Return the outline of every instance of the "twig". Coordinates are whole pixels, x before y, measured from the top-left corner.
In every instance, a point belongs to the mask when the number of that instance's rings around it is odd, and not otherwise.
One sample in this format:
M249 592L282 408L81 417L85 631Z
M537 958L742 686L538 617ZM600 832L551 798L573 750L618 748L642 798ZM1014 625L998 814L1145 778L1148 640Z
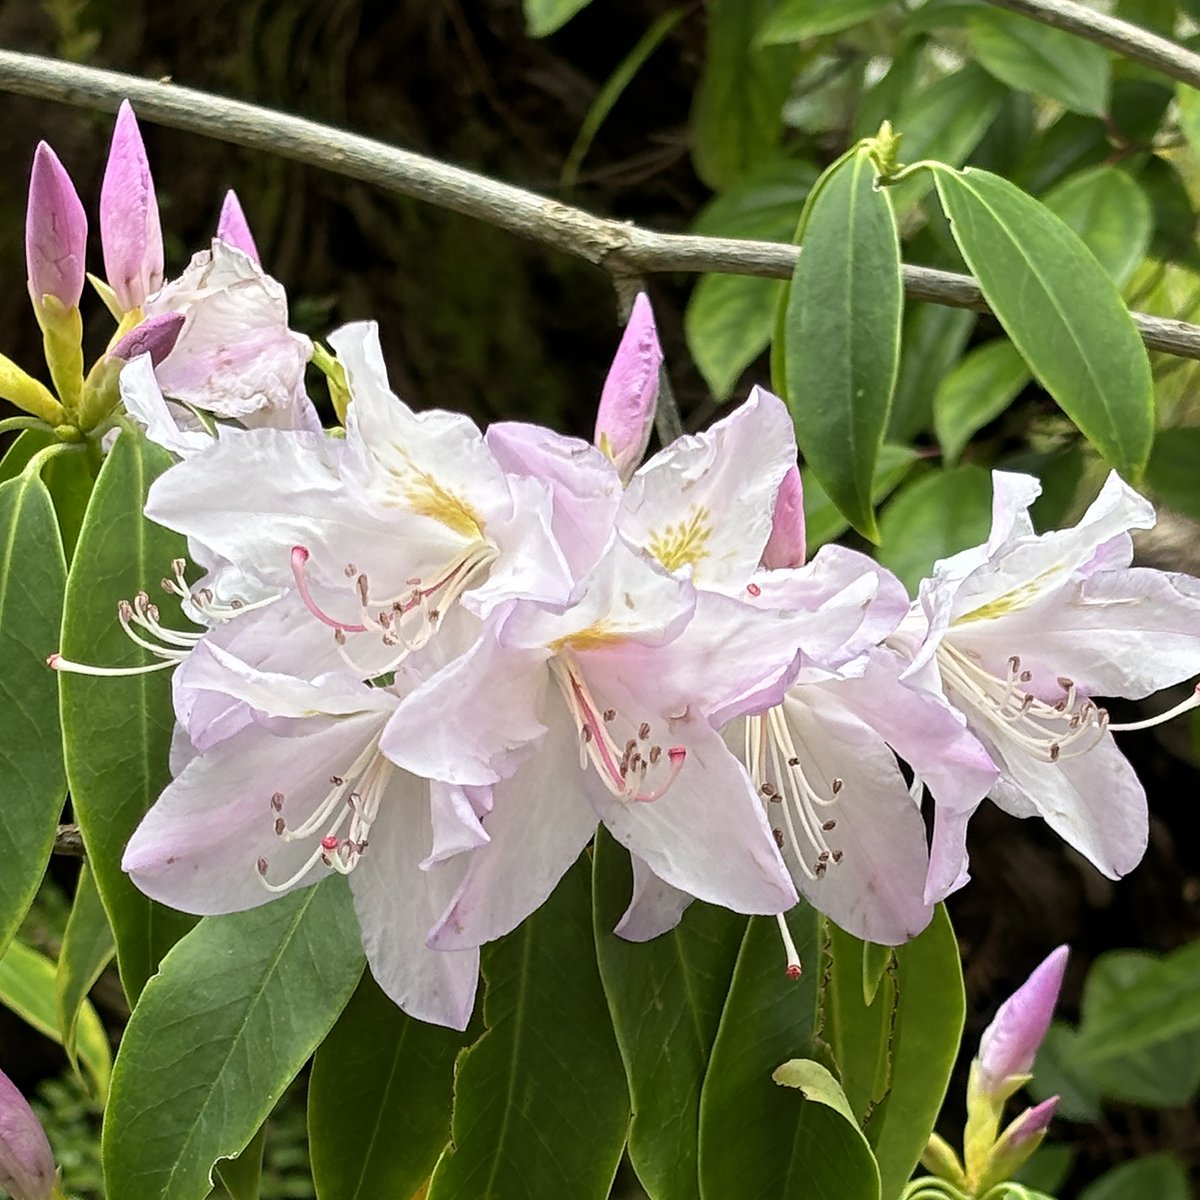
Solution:
M1072 0L987 0L991 4L1087 39L1175 79L1200 88L1200 55L1161 36Z
M433 203L587 260L617 276L669 272L712 272L783 278L791 277L799 250L795 245L659 233L594 215L518 187L326 125L176 85L0 49L0 90L87 107L114 110L128 97L145 119L298 161ZM905 264L902 274L907 297L953 307L989 312L977 282L972 277ZM1200 359L1200 326L1134 312L1133 318L1147 347L1186 358Z

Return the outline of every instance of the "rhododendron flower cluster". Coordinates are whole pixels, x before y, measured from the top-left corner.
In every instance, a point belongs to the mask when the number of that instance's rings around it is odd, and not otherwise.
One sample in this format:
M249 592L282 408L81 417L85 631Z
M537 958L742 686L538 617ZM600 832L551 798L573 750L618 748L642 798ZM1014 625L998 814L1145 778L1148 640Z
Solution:
M303 383L312 343L288 329L284 290L264 273L237 199L227 199L216 241L165 283L153 191L131 113L122 112L101 207L109 288L126 339L118 386L127 414L178 461L152 485L146 516L188 538L191 561L163 565L193 629L167 624L144 593L116 616L156 669L174 669L173 779L128 844L123 867L146 895L194 914L240 911L335 874L347 875L374 978L407 1013L463 1029L473 1009L481 945L510 931L544 901L602 823L632 854L634 891L617 931L638 941L671 929L694 897L744 913L782 915L803 898L858 938L899 945L928 925L934 904L967 880L966 823L986 795L1015 816L1038 815L1110 877L1132 869L1146 845L1146 802L1097 696L1142 696L1200 673L1200 583L1132 565L1129 531L1152 523L1151 507L1114 474L1075 528L1037 534L1027 513L1039 486L1027 476L996 472L993 528L986 542L938 563L915 597L868 556L833 545L807 557L797 450L786 405L760 388L719 422L645 458L663 363L648 299L639 296L601 396L593 444L533 425L502 422L482 433L464 415L412 409L390 389L375 324L345 326L315 356L336 391L345 428L323 431ZM35 182L65 240L57 251L31 208L31 289L72 310L80 292L81 218L53 156L40 156ZM802 969L781 918L789 972ZM928 788L933 832L928 841L921 803ZM60 670L104 670L52 657Z

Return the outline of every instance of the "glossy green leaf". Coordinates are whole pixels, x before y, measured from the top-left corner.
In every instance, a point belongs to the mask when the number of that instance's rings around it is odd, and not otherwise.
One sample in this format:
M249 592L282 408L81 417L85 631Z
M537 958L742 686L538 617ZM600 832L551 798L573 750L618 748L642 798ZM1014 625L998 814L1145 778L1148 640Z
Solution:
M1107 109L1111 76L1108 54L1095 44L1017 14L983 7L968 16L967 25L974 50L980 64L1002 82L1018 91L1028 92L1057 101L1079 113L1100 116Z
M862 971L863 1001L868 1005L873 1002L887 970L894 964L894 947L864 941L862 945L863 956Z
M629 1133L629 1155L637 1175L653 1200L697 1200L699 1192L697 1157L700 1093L747 919L699 901L692 904L676 928L646 943L630 943L612 932L628 904L633 880L627 851L602 829L596 840L593 882L596 944L600 970L626 1072L634 1114Z
M877 556L914 594L921 580L928 575L935 561L986 539L990 527L992 484L989 472L973 464L932 471L910 484L894 496L880 517L882 540Z
M539 38L551 35L591 2L591 0L522 0L527 30L531 37Z
M760 44L776 44L796 42L816 36L840 31L864 22L891 5L891 0L783 0L765 21L758 36Z
M54 443L55 439L50 433L35 428L23 431L8 444L0 460L0 483L19 475L33 456L38 451Z
M822 545L836 538L849 527L849 522L833 503L810 470L802 469L807 548L810 556ZM872 490L872 499L875 504L882 502L904 478L917 460L917 453L909 447L885 444L881 449Z
M56 454L47 464L43 472L43 478L50 493L58 520L64 548L68 562L72 558L96 478L97 465L82 447L72 449Z
M800 1090L806 1100L825 1105L836 1112L855 1129L858 1129L857 1122L848 1100L836 1078L821 1064L814 1060L796 1059L781 1065L773 1074L774 1081L780 1085Z
M1078 234L1118 286L1124 286L1146 255L1153 230L1153 210L1145 192L1129 174L1113 166L1099 166L1077 174L1062 182L1043 197L1043 203Z
M18 941L11 941L0 961L0 1001L38 1031L55 1042L61 1042L56 1011L55 964L48 957ZM108 1036L94 1008L86 999L81 1006L77 1029L77 1053L92 1081L95 1094L102 1099L108 1090L112 1064Z
M449 1141L455 1058L468 1040L465 1034L410 1018L397 1007L366 972L347 1007L315 1056L308 1088L308 1130L313 1178L319 1200L371 1200L412 1196L429 1177L438 1158Z
M892 1081L888 1095L874 1110L864 1129L880 1168L883 1197L897 1197L915 1168L939 1114L959 1050L965 1016L965 998L959 949L945 907L939 904L929 927L914 940L896 949L895 982L899 1005L891 1043Z
M695 286L684 317L689 351L717 400L727 400L744 370L768 347L785 284L777 280L735 275L706 275ZM792 239L808 192L819 172L805 161L789 160L766 164L710 203L697 218L692 231L703 235L786 242Z
M878 1170L858 1131L833 1109L781 1090L771 1077L778 1067L792 1059L814 1057L817 983L820 972L820 942L817 914L803 903L789 914L788 923L807 973L798 981L789 980L784 970L785 956L774 919L752 917L741 948L701 1094L700 1121L700 1193L704 1200L724 1200L732 1196L769 1200L829 1195L844 1200L879 1200Z
M115 953L115 945L108 920L90 869L86 863L81 868L71 909L64 934L56 971L56 1003L57 1025L68 1057L75 1061L77 1025L81 1010L88 993Z
M235 1157L219 1160L214 1169L215 1178L231 1200L260 1200L261 1179L267 1127L265 1122L242 1152Z
M67 772L74 809L115 938L122 983L134 1001L162 956L195 921L142 897L119 867L124 847L144 813L169 780L168 751L174 720L167 671L121 678L108 678L62 673L60 686ZM165 451L125 431L117 440L100 472L68 576L61 651L67 659L88 664L123 667L143 664L150 658L124 635L117 620L117 602L156 585L186 548L181 537L143 519L142 510L149 483L172 462ZM187 628L176 601L160 593L158 600L164 625Z
M867 150L861 149L840 161L814 190L799 236L803 247L793 277L783 325L786 398L795 421L798 440L807 464L850 523L867 537L877 538L872 501L872 485L898 370L902 301L898 238L888 190L875 187L875 169Z
M1079 1065L1078 1032L1063 1022L1055 1022L1051 1026L1037 1054L1032 1080L1028 1086L1031 1095L1042 1101L1053 1095L1059 1096L1058 1114L1067 1120L1090 1123L1101 1119L1101 1091L1091 1072Z
M114 1071L103 1139L107 1200L204 1200L215 1160L238 1154L253 1138L280 1095L334 1023L357 983L364 963L348 887L343 879L335 878L246 912L205 919L169 952L158 973L148 983L125 1032Z
M939 384L963 352L977 319L975 314L965 310L924 303L909 305L904 319L900 365L886 438L893 442L908 442L927 427L932 418L932 400Z
M1190 1200L1193 1196L1187 1166L1172 1154L1155 1154L1132 1160L1115 1167L1080 1193L1079 1200L1176 1200Z
M1116 287L1102 266L1064 223L1010 182L984 171L937 169L934 178L955 238L992 309L1037 378L1091 442L1119 471L1136 479L1148 459L1154 424L1153 386L1146 351Z
M1003 413L1029 382L1030 372L1019 352L1006 338L976 347L959 361L941 382L935 394L933 405L934 426L947 462L953 463L975 433Z
M762 22L775 6L775 0L710 0L706 6L708 22L704 71L694 99L691 124L693 158L698 175L713 190L724 190L776 154L783 127L782 109L791 87L796 54L792 47L760 47L755 41Z
M49 860L65 796L65 778L59 725L57 680L44 661L58 646L66 568L51 498L35 470L0 483L0 797L0 853L5 865L0 874L0 953L14 935L33 900Z
M585 855L567 872L550 899L507 936L483 949L485 1035L461 1057L456 1076L451 1149L438 1161L426 1200L537 1200L551 1196L601 1200L608 1195L623 1148L630 1111L625 1078L597 966L591 924L589 863Z
M1105 162L1111 151L1104 122L1094 117L1088 117L1066 111L1060 118L1034 138L1021 158L1012 179L1031 194L1040 194L1070 173Z
M1155 439L1146 474L1146 481L1152 493L1166 505L1196 520L1200 520L1200 470L1196 469L1200 461L1200 427L1177 427L1160 431Z

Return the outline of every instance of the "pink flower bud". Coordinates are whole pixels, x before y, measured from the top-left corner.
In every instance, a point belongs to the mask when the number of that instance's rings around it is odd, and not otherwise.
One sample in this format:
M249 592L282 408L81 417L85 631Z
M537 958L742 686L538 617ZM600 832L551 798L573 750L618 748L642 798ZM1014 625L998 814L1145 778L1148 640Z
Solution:
M257 264L262 262L242 208L235 192L231 188L225 196L217 226L216 237L244 253Z
M793 465L784 476L776 499L771 532L762 555L762 564L769 569L795 568L803 565L806 557L806 532L802 484L798 466Z
M14 1200L48 1200L57 1186L57 1176L52 1152L41 1124L20 1092L4 1073L0 1071L0 1185L10 1193Z
M990 1150L977 1189L977 1194L989 1193L992 1188L1013 1177L1028 1160L1041 1143L1055 1113L1060 1098L1055 1096L1037 1105L1027 1109L1009 1124Z
M87 222L82 204L67 172L51 148L44 142L40 142L35 153L29 188L26 227L26 255L30 291L36 305L43 295L52 295L68 310L78 307L84 284Z
M1049 1027L1062 984L1069 951L1068 947L1060 946L1039 965L1024 984L1002 1005L981 1038L978 1059L983 1087L986 1092L1011 1094L1011 1088L1005 1088L1005 1081L1029 1074L1040 1046Z
M639 293L604 385L598 410L595 431L595 443L614 463L622 480L627 482L641 461L648 443L657 401L662 354L649 301L645 293Z
M174 348L186 319L185 314L178 312L166 312L146 319L119 340L110 352L114 357L130 360L144 354L150 354L152 365L157 366Z
M144 146L132 108L125 100L119 110L101 191L100 204L101 239L107 280L124 312L141 306L147 297L159 289L163 281L163 242L155 191Z

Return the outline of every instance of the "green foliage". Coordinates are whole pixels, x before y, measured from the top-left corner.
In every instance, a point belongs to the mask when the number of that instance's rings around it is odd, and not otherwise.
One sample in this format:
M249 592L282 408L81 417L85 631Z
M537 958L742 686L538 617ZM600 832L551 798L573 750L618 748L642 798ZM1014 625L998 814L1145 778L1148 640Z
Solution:
M451 1147L435 1167L427 1200L533 1200L556 1195L602 1200L608 1194L625 1142L630 1107L621 1060L608 1014L592 937L588 863L585 856L570 869L549 900L512 933L483 949L485 1035L461 1057L456 1074Z
M86 863L81 869L57 964L55 985L57 1026L70 1061L75 1062L78 1021L88 993L116 952L110 926L91 871Z
M34 465L0 484L0 703L3 713L0 724L0 851L6 865L0 873L0 954L17 930L35 896L51 852L66 791L59 725L57 686L54 675L45 665L46 656L57 649L67 569L50 496Z
M822 34L837 32L869 19L889 6L892 0L781 0L781 2L763 23L758 36L761 45L796 42Z
M115 938L122 981L132 1002L163 956L193 922L154 903L139 893L119 867L124 847L141 817L168 781L168 750L173 723L169 679L162 671L123 678L100 678L64 673L60 686L67 773L74 809ZM169 572L171 561L184 553L184 540L141 516L149 484L171 461L167 453L131 432L123 432L104 462L89 505L67 581L61 648L65 658L80 663L120 667L140 665L147 656L124 635L117 620L117 604ZM164 624L181 623L178 603L161 597Z
M580 11L591 3L591 0L522 0L527 28L530 36L538 38L547 36L555 32Z
M1131 1200L1142 1197L1158 1200L1189 1200L1193 1196L1186 1165L1173 1155L1161 1154L1143 1157L1118 1166L1080 1193L1080 1200Z
M1030 380L1029 370L1019 353L1011 343L1002 339L976 347L963 357L941 381L934 396L933 407L934 426L947 462L954 462L975 433L1004 412Z
M797 237L803 246L793 277L782 325L784 342L776 344L775 375L786 383L786 398L795 420L798 443L811 470L852 525L866 536L878 540L872 504L872 486L898 370L902 301L898 239L889 194L875 185L875 164L869 149L863 146L840 161L818 184L808 202Z
M336 877L249 912L206 918L172 949L136 1007L121 1044L114 1072L104 1134L105 1179L109 1200L138 1200L150 1194L168 1200L204 1200L215 1160L238 1154L253 1138L281 1094L331 1028L357 984L363 964L348 887ZM188 1029L183 1046L161 1032L173 1028Z

